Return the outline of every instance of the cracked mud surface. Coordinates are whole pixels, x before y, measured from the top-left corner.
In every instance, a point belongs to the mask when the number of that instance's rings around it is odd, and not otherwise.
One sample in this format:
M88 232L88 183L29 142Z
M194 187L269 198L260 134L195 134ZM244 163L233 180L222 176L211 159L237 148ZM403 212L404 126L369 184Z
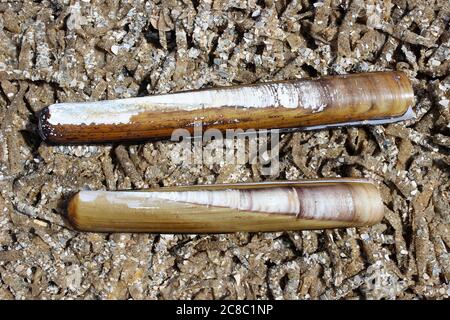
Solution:
M450 62L449 1L366 0L313 2L305 0L279 1L266 0L152 1L127 0L33 1L0 1L0 299L108 298L113 299L244 298L275 299L444 299L450 296L449 136ZM54 102L83 101L130 97L204 87L376 70L402 70L410 77L416 93L415 120L383 126L285 134L280 139L281 172L275 176L261 176L259 165L181 166L173 163L168 155L177 145L168 141L126 145L49 146L36 135L36 112ZM387 215L379 225L366 228L319 231L209 235L100 234L75 232L64 218L64 204L70 195L81 189L125 189L196 184L331 177L370 177L380 185Z

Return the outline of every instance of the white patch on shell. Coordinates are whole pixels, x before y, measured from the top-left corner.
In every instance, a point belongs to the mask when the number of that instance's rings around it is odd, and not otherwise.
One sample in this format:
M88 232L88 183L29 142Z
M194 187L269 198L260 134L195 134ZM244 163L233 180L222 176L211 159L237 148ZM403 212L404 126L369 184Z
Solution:
M48 122L53 125L127 124L131 122L131 118L143 112L189 111L207 108L233 107L240 108L264 108L271 107L294 108L304 108L316 112L322 111L326 106L316 85L308 81L293 83L271 83L254 86L225 88L157 95L145 97L93 102L75 103L60 103L49 106L49 115Z
M302 94L299 97L299 101L301 106L306 109L310 109L314 113L323 111L326 106L323 100L320 90L319 91L316 85L310 82L305 82L301 84L302 91L301 89Z
M99 194L99 191L80 191L79 194L79 200L83 202L91 202L96 200Z
M213 190L176 192L153 192L152 195L157 198L173 201L220 207L224 207L246 211L251 211L272 213L295 214L299 211L299 202L296 191L292 188L266 188L268 189L244 190L232 189L211 191Z
M61 125L104 124L117 124L130 122L132 116L137 115L146 110L138 104L132 105L126 102L127 98L122 100L103 101L88 103L60 103L49 106L49 115L48 122L53 125Z
M236 189L216 190L183 191L161 192L118 192L96 191L81 191L78 198L83 202L90 202L94 201L99 197L104 196L107 202L116 205L123 205L133 209L156 209L163 205L160 201L169 201L189 203L209 206L226 207L246 211L252 211L272 213L295 214L299 213L299 202L297 194L294 188L265 188L263 189L249 190L245 191Z

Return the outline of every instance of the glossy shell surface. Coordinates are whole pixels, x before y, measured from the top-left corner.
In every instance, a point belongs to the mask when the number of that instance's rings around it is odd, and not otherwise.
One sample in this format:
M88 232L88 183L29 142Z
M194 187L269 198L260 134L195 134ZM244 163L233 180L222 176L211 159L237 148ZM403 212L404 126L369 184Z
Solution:
M72 198L68 207L68 218L77 229L89 231L112 231L208 233L216 233L242 231L268 231L314 229L370 225L380 221L384 213L383 204L377 187L369 181L362 179L337 179L335 180L318 180L195 186L136 191L81 191Z
M202 121L204 128L216 128L222 130L231 128L250 129L293 128L365 121L385 119L402 116L413 105L414 99L413 89L406 75L400 72L375 72L318 78L206 89L143 97L106 101L75 103L58 103L43 109L39 115L39 130L42 137L50 142L61 143L104 142L170 137L174 129L184 128L192 132L196 121Z

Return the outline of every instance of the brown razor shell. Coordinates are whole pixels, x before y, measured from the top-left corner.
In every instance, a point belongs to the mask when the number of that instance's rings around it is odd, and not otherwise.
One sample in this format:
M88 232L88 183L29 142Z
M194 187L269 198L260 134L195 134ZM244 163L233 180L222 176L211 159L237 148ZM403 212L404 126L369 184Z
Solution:
M44 140L55 143L93 143L138 140L169 137L175 129L182 128L193 132L196 122L201 121L204 129L215 128L220 130L233 129L259 129L320 128L330 126L355 124L378 124L391 121L405 114L414 103L413 89L406 75L401 72L376 72L347 75L331 76L314 79L308 79L206 89L137 98L94 102L54 104L42 110L39 116L39 131Z
M151 232L174 233L223 233L245 231L253 232L316 229L364 226L378 223L383 218L384 212L383 204L377 187L366 179L332 179L330 180L316 180L210 185L164 188L136 191L80 191L70 201L68 207L68 218L75 228L83 231L106 232Z

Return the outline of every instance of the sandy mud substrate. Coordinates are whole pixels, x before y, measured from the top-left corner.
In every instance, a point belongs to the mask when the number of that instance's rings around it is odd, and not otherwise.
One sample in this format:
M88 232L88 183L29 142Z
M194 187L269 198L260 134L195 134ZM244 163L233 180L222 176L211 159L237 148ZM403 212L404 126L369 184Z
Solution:
M0 299L108 298L113 299L245 299L372 299L386 298L409 299L444 299L450 296L449 134L450 66L449 1L363 0L310 2L306 0L280 1L265 0L153 1L126 0L34 1L0 1ZM259 165L179 165L169 156L178 145L170 141L122 145L51 146L42 142L36 132L36 112L55 102L84 101L131 97L205 87L377 70L402 70L411 78L416 95L416 119L392 125L285 134L280 137L280 173L273 176L263 176ZM64 202L76 191L87 189L125 189L181 185L329 177L372 177L382 191L386 214L382 222L370 228L319 231L206 235L103 234L76 232L64 218Z

